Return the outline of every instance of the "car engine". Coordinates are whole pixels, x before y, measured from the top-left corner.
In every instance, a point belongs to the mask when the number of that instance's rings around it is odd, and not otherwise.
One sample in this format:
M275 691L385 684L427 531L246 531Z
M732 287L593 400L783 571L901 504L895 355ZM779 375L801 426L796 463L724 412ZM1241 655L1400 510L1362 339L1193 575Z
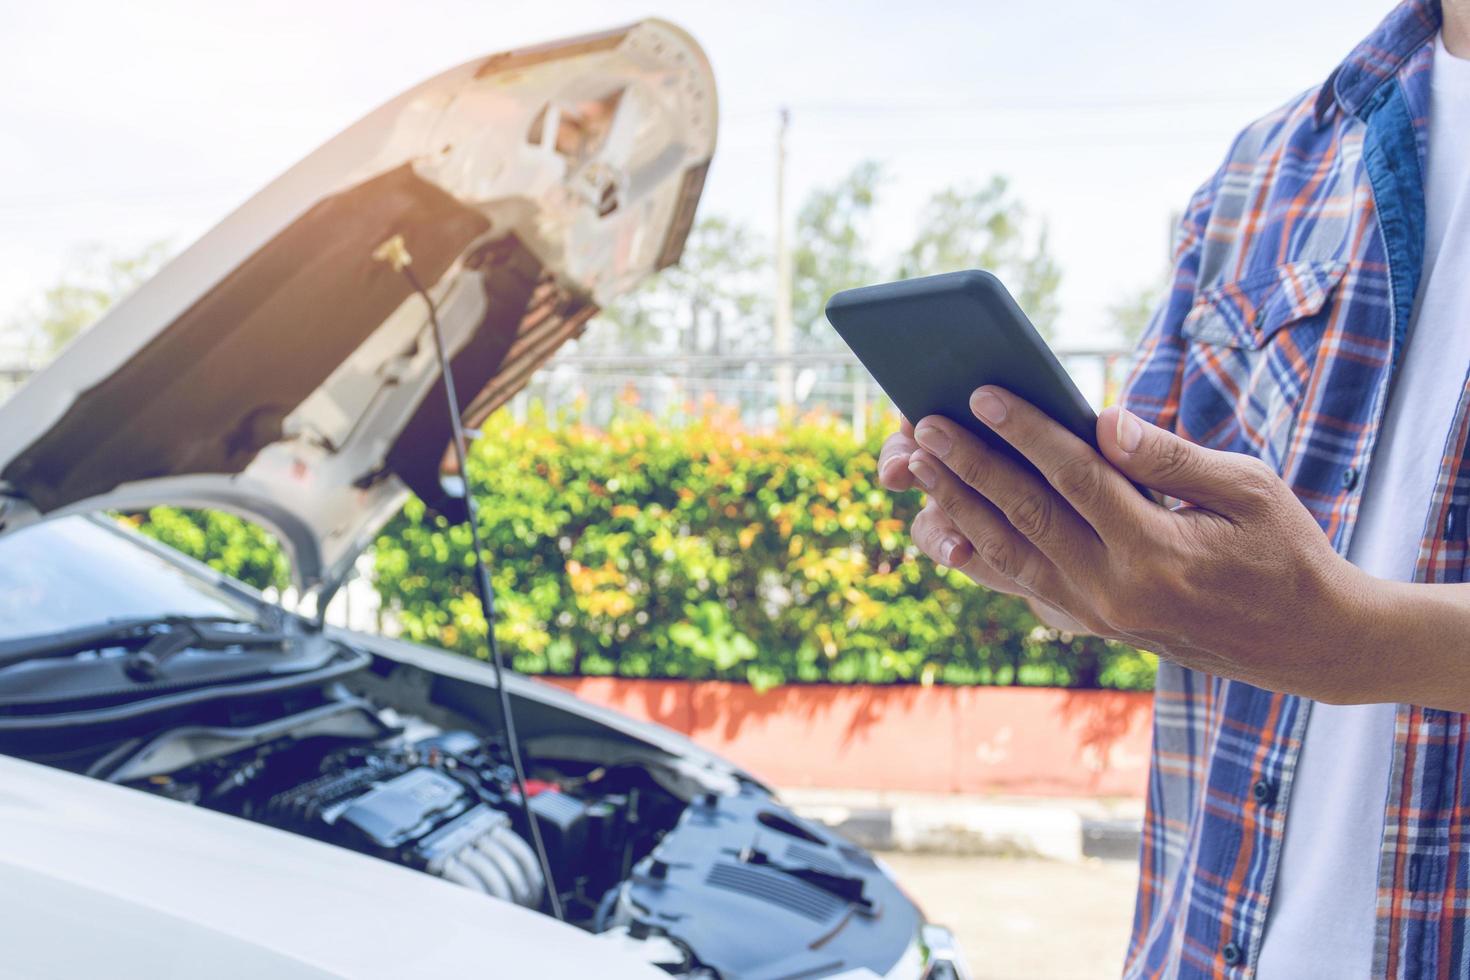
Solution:
M263 798L248 794L236 805L238 814L427 872L516 904L537 908L545 893L546 883L536 857L524 838L514 831L506 809L496 809L485 799L499 796L504 788L495 784L491 793L471 769L466 779L437 748L421 744L401 752L343 753L320 761L326 773ZM476 743L469 733L454 733L445 741L467 740Z
M218 648L183 650L144 671L130 649L54 656L0 668L0 751L315 839L444 879L493 899L547 912L553 885L568 922L618 945L673 976L697 980L828 975L858 968L892 976L899 951L914 950L923 917L871 857L817 826L801 821L754 781L704 769L666 751L617 735L565 710L528 720L526 801L521 800L488 686L434 673L311 633L252 634L219 636ZM533 849L527 811L535 818L552 872L549 882Z
M124 785L228 813L419 870L497 898L531 908L542 907L548 886L535 854L507 755L496 737L483 738L467 730L444 730L339 691L333 698L298 715L303 727L292 728L292 717L232 730L214 728L208 748L188 729L163 731L121 758L103 757L91 771ZM656 786L635 772L601 770L563 780L579 788L576 796L551 778L528 781L528 808L536 820L565 903L588 922L606 893L655 842L674 805L656 795ZM175 768L171 764L184 744L214 756ZM237 751L227 751L232 741L257 743Z

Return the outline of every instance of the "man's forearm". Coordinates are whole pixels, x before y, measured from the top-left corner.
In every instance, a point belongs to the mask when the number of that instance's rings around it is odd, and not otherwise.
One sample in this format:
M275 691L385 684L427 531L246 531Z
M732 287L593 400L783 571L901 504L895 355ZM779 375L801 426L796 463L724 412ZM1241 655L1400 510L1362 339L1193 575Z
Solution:
M1343 699L1355 703L1404 703L1450 711L1470 713L1470 584L1426 584L1393 582L1364 576L1365 594L1348 599L1353 608L1330 612L1331 626L1318 634L1332 647L1323 659L1344 666L1345 672L1363 678ZM1034 615L1051 628L1087 636L1089 631L1058 609L1036 599L1027 599Z
M934 549L935 559L962 569L976 582L999 581L1004 591L1029 597L1036 615L1055 629L1092 634L1141 647L1182 666L1261 687L1337 704L1398 702L1470 713L1470 585L1408 585L1374 579L1333 550L1316 519L1276 471L1258 458L1201 447L1114 406L1098 419L1096 449L1009 391L986 386L971 397L972 412L1032 465L1024 468L949 418L931 415L914 426L906 471L930 495L925 510L950 546ZM1190 503L1190 507L1167 509L1137 493L1139 485ZM955 560L954 538L964 539L963 561Z
M1366 666L1364 689L1352 699L1360 703L1397 702L1457 712L1470 712L1470 584L1414 584L1371 579L1365 603L1347 617L1354 635L1347 639L1344 653Z

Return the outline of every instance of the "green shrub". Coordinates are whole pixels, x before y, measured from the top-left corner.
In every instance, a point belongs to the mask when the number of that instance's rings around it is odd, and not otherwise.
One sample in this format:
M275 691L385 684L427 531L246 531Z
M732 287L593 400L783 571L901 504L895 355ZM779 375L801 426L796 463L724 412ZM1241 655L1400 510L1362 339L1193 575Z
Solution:
M787 682L921 682L1146 687L1152 684L1152 658L1091 638L1063 638L1041 627L1021 601L976 588L959 574L938 569L907 547L907 526L920 503L917 493L895 497L874 483L881 426L864 442L832 419L810 418L767 435L747 432L729 416L714 414L675 426L630 409L604 431L538 416L520 425L504 412L490 421L470 460L501 614L497 636L519 669L535 673L736 679L766 686ZM484 626L472 593L468 530L425 519L422 505L413 500L376 543L378 587L409 637L473 654L482 650Z
M1063 637L1040 626L1020 600L976 588L958 573L936 568L907 545L907 526L920 504L919 494L891 495L874 481L882 425L865 441L831 418L807 418L773 433L751 433L720 413L674 425L629 408L606 431L535 415L523 425L503 411L488 421L470 459L499 607L498 639L518 670L543 674L732 679L765 687L788 682L1014 684L1147 689L1153 681L1153 657L1093 638ZM375 543L377 589L406 637L473 655L483 655L484 623L474 596L469 531L426 516L421 502L412 499ZM252 582L278 582L283 567L266 559L250 537L224 531L235 519L214 514L202 536L187 532L177 512L153 511L143 529Z
M187 510L168 507L156 507L143 514L125 515L123 520L153 538L257 588L284 588L289 582L289 566L286 556L274 538L256 525L228 513L206 510Z

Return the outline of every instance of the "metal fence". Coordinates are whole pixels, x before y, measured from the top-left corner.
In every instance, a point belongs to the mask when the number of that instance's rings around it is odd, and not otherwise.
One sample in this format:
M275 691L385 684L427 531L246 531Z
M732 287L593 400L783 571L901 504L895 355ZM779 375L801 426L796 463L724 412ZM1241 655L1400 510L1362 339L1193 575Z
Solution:
M513 410L521 418L537 403L551 414L573 410L581 420L596 425L605 423L621 406L633 401L643 409L674 420L708 410L712 406L737 412L743 424L755 428L773 428L791 413L828 412L847 419L860 434L887 401L863 367L846 351L787 354L763 354L747 356L681 355L592 356L569 353L552 360L513 401ZM1110 348L1059 350L1058 357L1095 408L1112 402L1131 362L1131 350ZM793 379L788 398L783 396L778 369L789 364Z
M511 410L522 418L538 403L554 417L563 411L574 411L583 422L604 426L625 404L636 403L644 410L675 420L717 408L736 411L743 424L758 429L774 428L790 415L822 411L847 419L861 434L875 413L889 403L861 365L845 350L810 353L739 356L699 354L607 356L570 353L551 360L514 399ZM1057 350L1057 357L1095 408L1114 399L1133 353L1120 347ZM0 404L42 366L40 357L27 348L0 344ZM780 378L782 365L791 367L791 385L786 395Z
M743 424L753 428L773 428L792 413L827 412L848 420L861 433L886 401L864 368L846 351L743 355L587 355L572 350L552 359L513 401L513 411L523 419L538 402L554 417L562 411L575 411L580 420L594 425L605 424L621 406L633 401L644 410L676 420L717 407L737 412ZM1113 400L1133 355L1124 348L1060 349L1057 355L1090 402L1097 408ZM41 359L24 346L0 344L0 403L41 366ZM792 380L788 396L779 380L782 367L789 367Z

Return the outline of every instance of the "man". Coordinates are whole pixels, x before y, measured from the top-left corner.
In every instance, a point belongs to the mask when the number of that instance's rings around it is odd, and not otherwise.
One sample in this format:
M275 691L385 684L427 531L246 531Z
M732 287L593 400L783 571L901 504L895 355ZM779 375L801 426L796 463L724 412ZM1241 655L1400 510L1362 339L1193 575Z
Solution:
M1042 477L1013 464L946 419L931 417L888 438L878 467L890 490L924 487L930 499L911 530L919 549L984 586L1028 597L1040 617L1060 629L1095 633L1159 652L1154 743L1129 977L1470 977L1470 502L1470 0L1407 0L1322 85L1248 128L1191 203L1178 235L1172 291L1150 328L1122 403L1099 417L1100 456L1011 394L987 387L973 395L972 410L1035 464ZM1177 503L1172 509L1142 499L1130 479Z

